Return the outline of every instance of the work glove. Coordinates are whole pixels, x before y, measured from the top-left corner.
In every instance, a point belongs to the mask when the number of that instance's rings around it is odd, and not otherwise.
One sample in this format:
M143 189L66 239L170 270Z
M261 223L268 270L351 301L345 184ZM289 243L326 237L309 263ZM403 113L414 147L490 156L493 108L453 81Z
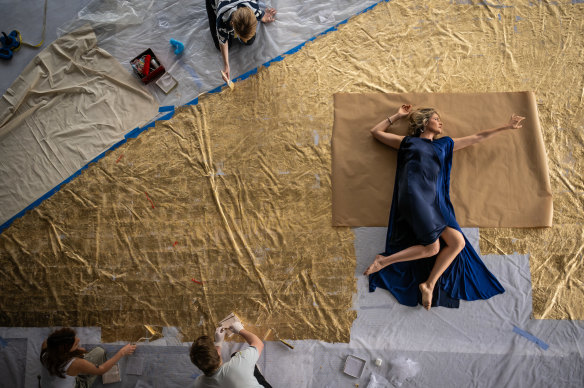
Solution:
M214 346L217 347L221 347L224 341L225 333L224 329L221 327L220 327L216 329L214 337Z
M233 333L238 334L239 334L240 331L244 329L244 328L241 322L234 322L229 328Z

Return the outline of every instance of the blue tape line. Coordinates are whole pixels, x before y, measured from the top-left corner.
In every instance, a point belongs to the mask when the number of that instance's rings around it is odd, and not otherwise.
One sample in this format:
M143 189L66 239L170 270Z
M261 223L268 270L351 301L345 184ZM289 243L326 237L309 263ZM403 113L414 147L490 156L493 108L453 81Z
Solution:
M174 113L174 107L170 110L169 106L159 107L159 112L170 111L171 112L148 124L143 127L137 127L124 135L124 139L115 144L82 167L72 175L53 188L0 226L0 234L5 230L17 219L23 216L26 212L35 208L58 191L62 186L81 174L83 170L87 169L90 164L96 162L105 156L106 153L114 150L126 142L129 138L136 138L144 131L155 126L155 122L161 120L167 120L173 117ZM353 17L369 11L381 3L387 3L393 0L381 0L376 3L368 7L322 32L310 38L306 41L265 63L235 78L234 82L244 80L257 73L261 66L267 67L271 64L277 62L282 61L286 56L297 52L309 42L314 41L317 37L322 36L337 30L339 26L345 24ZM227 86L227 82L207 92L210 94L220 93L223 88ZM185 104L189 106L198 104L198 97Z
M5 338L0 337L0 348L3 348L7 346L8 344L7 340L3 339Z
M308 43L315 40L316 38L338 30L338 27L348 22L352 18L356 16L367 12L379 5L381 3L388 3L393 0L381 0L371 5L351 16L322 32L321 32L280 55L249 71L239 76L232 80L233 82L242 81L257 73L260 67L269 67L271 64L282 61L287 56L296 53ZM219 93L223 88L227 87L227 83L225 83L207 92L209 94ZM188 105L198 105L198 97L185 104Z
M174 111L175 109L175 107L171 105L172 106L163 106L159 107L159 112L165 112Z
M544 350L547 350L549 347L549 345L540 339L529 333L521 329L516 326L514 326L513 331L538 345L538 346Z

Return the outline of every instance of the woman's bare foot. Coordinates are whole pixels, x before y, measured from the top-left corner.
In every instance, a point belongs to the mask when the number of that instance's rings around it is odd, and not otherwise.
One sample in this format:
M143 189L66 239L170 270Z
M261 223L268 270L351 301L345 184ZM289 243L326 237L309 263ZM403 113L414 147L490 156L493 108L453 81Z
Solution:
M432 301L433 293L433 287L430 287L428 284L424 283L420 283L422 284L419 284L419 289L421 293L422 297L422 303L423 307L427 310L430 310Z
M382 259L385 259L385 256L379 255L377 255L373 263L368 267L364 273L365 276L377 272L383 268L385 267L382 263Z

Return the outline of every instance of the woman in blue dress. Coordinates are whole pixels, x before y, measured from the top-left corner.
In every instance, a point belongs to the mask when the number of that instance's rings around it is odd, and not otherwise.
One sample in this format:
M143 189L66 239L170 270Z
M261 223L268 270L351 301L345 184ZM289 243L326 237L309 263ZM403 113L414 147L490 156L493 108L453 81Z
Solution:
M507 124L497 128L485 130L469 136L453 139L449 137L437 138L442 132L442 122L438 113L432 108L412 110L411 105L402 105L396 113L380 122L370 130L374 138L398 151L398 158L395 183L387 235L385 252L378 255L364 273L369 276L371 293L377 287L385 288L393 294L401 304L415 306L420 302L426 310L433 306L458 307L459 300L487 299L505 291L497 279L489 272L462 232L456 220L449 196L450 172L453 152L475 144L507 130L521 128L523 117L513 114ZM393 123L409 115L409 136L402 136L387 132Z

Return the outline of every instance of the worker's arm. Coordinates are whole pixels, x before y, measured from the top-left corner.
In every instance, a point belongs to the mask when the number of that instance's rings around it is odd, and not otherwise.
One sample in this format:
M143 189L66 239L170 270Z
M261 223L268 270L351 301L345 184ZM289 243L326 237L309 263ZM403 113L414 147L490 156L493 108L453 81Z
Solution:
M136 347L135 345L128 344L123 347L111 358L107 360L102 364L97 366L86 360L81 358L77 358L73 361L71 365L67 371L69 375L76 376L81 374L86 375L102 375L108 371L123 357L131 354L135 351Z
M223 77L226 82L230 80L231 79L228 52L228 42L224 43L226 44L219 44L221 53L223 58L224 68L223 73L226 75ZM227 79L224 78L227 77Z
M245 330L240 322L235 322L230 328L230 330L242 336L250 346L254 346L258 352L258 358L261 353L264 347L263 342L254 334L249 331Z

